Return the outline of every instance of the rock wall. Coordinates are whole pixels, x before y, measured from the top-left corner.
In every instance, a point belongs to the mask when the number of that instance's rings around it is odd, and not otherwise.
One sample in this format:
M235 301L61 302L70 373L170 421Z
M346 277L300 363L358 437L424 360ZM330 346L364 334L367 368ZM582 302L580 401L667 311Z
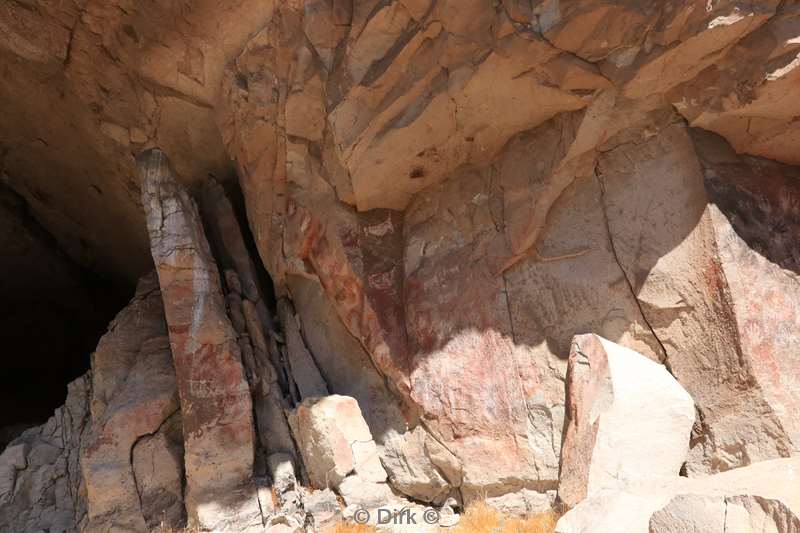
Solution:
M506 509L532 510L561 489L562 501L580 505L589 492L565 490L564 461L583 457L597 442L563 437L597 414L569 404L567 381L583 379L567 363L579 335L592 333L663 366L695 403L688 453L679 445L667 465L692 479L795 456L800 450L797 340L800 335L797 235L800 183L796 93L800 2L675 1L292 0L280 3L236 1L225 9L205 0L146 8L126 2L42 2L12 2L0 9L0 47L12 74L58 77L65 104L54 116L54 139L71 132L92 150L66 183L80 182L87 169L108 181L94 186L115 192L79 213L73 197L48 205L41 179L7 180L69 244L94 220L124 221L98 233L75 258L130 277L137 268L117 265L125 252L146 248L145 221L159 288L137 298L120 316L146 315L128 333L113 329L101 342L85 382L88 419L72 429L78 440L56 440L48 471L84 457L57 519L74 528L103 530L110 522L136 530L154 526L158 516L212 530L258 530L269 526L314 527L303 501L330 503L334 490L348 505L402 497L437 505L484 499ZM20 437L4 454L6 499L0 514L24 508L25 443L41 438L41 427ZM41 148L19 144L0 160L20 177ZM10 122L50 146L38 119L23 125L19 115L36 104L32 95L21 101ZM378 457L363 474L351 445L363 441ZM55 150L37 171L78 162ZM241 214L227 196L235 172L246 213ZM0 84L0 99L19 92L14 76ZM753 516L756 495L735 502ZM672 507L652 519L667 529ZM68 186L50 186L53 198L67 197ZM48 38L32 36L31 28L52 28ZM147 472L147 456L165 467ZM668 432L683 443L683 424ZM345 436L323 438L328 426Z
M317 278L331 305L403 403L412 425L420 424L461 461L463 493L498 495L523 488L546 490L556 485L563 420L565 359L572 335L592 330L665 363L696 399L697 417L687 473L710 473L796 452L798 441L780 415L786 408L762 378L752 343L743 332L746 296L736 296L735 266L720 235L726 224L705 189L717 163L704 156L712 137L690 135L679 100L739 46L796 20L794 4L763 3L749 11L732 3L717 3L702 11L689 5L631 5L542 3L532 10L509 1L496 10L481 3L395 2L385 5L316 2L280 5L269 24L249 41L224 78L220 123L226 144L237 163L256 243L279 291L290 291L290 277Z

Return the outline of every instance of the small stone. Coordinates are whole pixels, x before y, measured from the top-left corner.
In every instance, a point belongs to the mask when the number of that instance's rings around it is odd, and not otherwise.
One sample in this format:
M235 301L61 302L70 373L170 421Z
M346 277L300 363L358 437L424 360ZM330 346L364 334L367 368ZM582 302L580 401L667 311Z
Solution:
M329 489L308 492L304 498L304 508L307 514L311 515L313 519L315 527L319 529L323 529L337 522L343 515L339 502L335 494Z
M294 489L296 485L296 480L292 457L288 454L282 453L276 453L268 456L268 463L269 471L273 481L273 487L279 495L283 494Z

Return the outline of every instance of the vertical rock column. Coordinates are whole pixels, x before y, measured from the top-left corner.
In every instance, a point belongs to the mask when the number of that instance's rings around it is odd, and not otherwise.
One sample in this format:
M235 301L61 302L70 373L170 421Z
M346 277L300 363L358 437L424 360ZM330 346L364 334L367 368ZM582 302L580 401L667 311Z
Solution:
M252 475L254 455L254 435L251 396L243 368L236 334L227 315L218 270L209 248L195 203L177 182L166 157L161 151L154 149L139 155L138 163L142 179L142 198L147 220L152 254L161 287L176 373L183 419L187 491L186 506L191 523L215 530L237 504L233 499L249 486Z
M237 334L245 371L251 387L257 436L262 449L268 453L288 453L296 455L284 409L289 406L282 389L289 389L291 376L287 376L275 338L275 323L265 302L264 291L258 279L257 268L248 250L232 204L221 186L214 180L209 180L204 186L200 206L208 234L220 267L224 271L225 293L232 324Z

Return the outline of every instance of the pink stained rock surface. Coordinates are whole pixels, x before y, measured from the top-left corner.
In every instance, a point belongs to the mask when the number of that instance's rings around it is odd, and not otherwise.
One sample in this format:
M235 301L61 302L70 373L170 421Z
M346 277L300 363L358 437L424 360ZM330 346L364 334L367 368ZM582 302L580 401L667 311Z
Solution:
M187 486L186 503L190 519L202 526L213 525L214 517L203 514L210 504L251 483L254 455L254 432L251 396L242 365L234 331L227 316L217 267L211 255L195 203L176 181L165 155L157 149L144 154L140 160L143 183L143 203L147 212L153 258L159 278L171 348L175 367L183 421Z

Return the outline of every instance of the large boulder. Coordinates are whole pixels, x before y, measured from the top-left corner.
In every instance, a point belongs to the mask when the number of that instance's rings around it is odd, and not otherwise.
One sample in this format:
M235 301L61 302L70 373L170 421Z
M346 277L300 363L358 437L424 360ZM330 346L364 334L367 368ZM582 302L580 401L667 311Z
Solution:
M567 425L563 441L558 496L567 505L572 506L601 489L632 478L677 475L687 456L690 432L694 421L694 403L688 394L663 366L629 349L594 335L577 335L573 340L567 375Z
M386 473L380 462L376 446L356 400L352 398L338 395L332 395L319 398L308 398L291 413L289 421L307 472L312 485L317 489L338 488L348 475L354 474L364 481L376 483L386 482Z

